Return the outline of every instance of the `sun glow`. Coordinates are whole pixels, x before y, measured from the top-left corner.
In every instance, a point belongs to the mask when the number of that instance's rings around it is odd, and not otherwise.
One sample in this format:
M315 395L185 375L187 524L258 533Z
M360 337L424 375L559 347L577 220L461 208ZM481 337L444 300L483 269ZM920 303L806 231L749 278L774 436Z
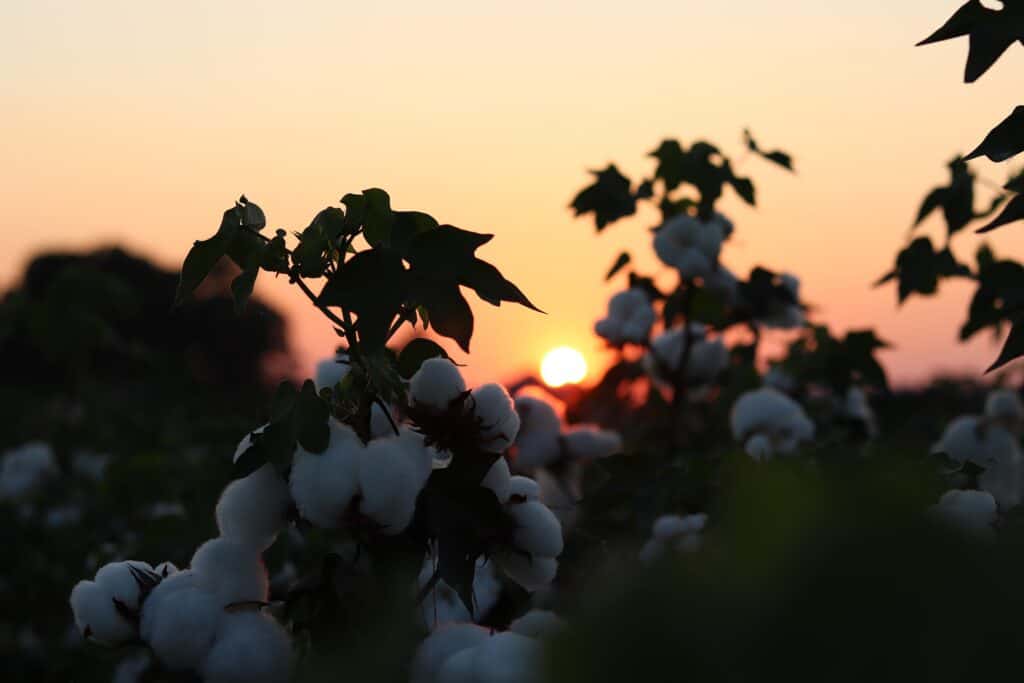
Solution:
M584 379L587 373L587 366L584 356L577 350L566 346L562 346L551 350L545 355L542 361L540 370L543 381L550 387L557 387L578 383Z

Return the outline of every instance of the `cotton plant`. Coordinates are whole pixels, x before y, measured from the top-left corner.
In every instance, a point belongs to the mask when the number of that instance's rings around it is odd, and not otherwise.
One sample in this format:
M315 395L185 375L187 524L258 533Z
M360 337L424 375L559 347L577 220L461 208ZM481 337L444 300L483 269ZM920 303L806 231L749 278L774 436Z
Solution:
M932 453L945 456L959 468L971 467L977 479L978 488L991 494L1001 510L1008 510L1020 504L1024 495L1024 459L1016 432L1020 417L1017 411L1019 400L1015 402L1016 395L998 389L989 395L983 415L963 415L952 420L932 448Z
M743 393L736 401L730 410L730 427L734 439L742 444L747 454L756 461L769 460L776 456L795 453L802 443L812 440L815 433L815 425L798 402L769 386Z
M708 518L706 514L701 513L682 516L674 514L664 515L657 518L652 525L651 538L644 543L639 555L639 560L647 565L657 561L673 552L687 553L694 552L700 548L704 529Z

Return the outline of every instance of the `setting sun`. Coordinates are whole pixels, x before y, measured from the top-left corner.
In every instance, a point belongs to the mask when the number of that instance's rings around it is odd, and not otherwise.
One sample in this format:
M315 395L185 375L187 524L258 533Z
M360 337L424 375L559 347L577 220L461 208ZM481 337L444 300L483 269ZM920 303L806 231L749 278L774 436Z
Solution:
M578 350L565 346L550 350L544 357L541 364L541 375L544 382L551 387L558 387L570 384L576 384L583 380L587 372L587 365L583 355Z

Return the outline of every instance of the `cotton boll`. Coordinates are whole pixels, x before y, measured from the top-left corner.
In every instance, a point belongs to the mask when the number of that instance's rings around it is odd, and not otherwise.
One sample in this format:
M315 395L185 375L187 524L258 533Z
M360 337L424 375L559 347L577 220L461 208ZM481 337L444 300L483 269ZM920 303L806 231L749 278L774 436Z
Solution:
M529 471L536 467L543 466L557 460L561 454L560 438L561 420L551 405L543 400L527 396L520 396L515 399L514 405L521 422L515 441L516 449L514 464L518 471Z
M1008 509L1021 503L1024 492L1021 488L1024 481L1022 456L1017 440L1011 432L996 424L988 424L981 418L974 416L962 416L955 419L948 425L941 438L932 448L933 453L944 453L958 463L972 462L985 469L978 479L979 486L993 495L1001 509Z
M329 423L330 435L328 448L322 454L311 454L299 448L294 456L289 483L291 495L301 516L320 528L336 528L358 490L360 462L364 446L352 429L334 420Z
M652 527L652 534L654 538L661 540L669 539L681 534L689 532L690 525L684 518L678 515L664 515L657 518Z
M1017 392L1009 389L998 389L990 392L986 400L984 413L987 418L998 422L1008 429L1019 429L1024 420L1024 406Z
M597 459L606 457L622 452L623 446L621 436L616 432L600 429L586 425L580 425L572 428L562 436L568 456L579 459Z
M758 433L777 436L780 441L789 441L784 444L774 444L784 451L802 440L807 440L813 437L814 425L804 412L802 406L784 394L770 387L762 388L744 393L733 405L730 414L730 426L735 439L744 441L750 436Z
M416 500L423 483L416 465L408 456L398 437L371 441L360 456L359 473L359 484L362 495L359 506L360 513L379 523L384 534L399 534L409 525L415 511Z
M609 303L607 317L595 323L595 332L613 344L620 344L628 342L641 343L646 341L656 318L656 314L650 303L648 295L641 288L631 288L612 297Z
M170 670L180 671L198 668L212 647L220 619L225 614L222 606L213 594L195 587L175 592L172 599L162 600L147 622L147 642L159 660Z
M729 351L720 340L696 342L686 365L686 380L697 385L709 383L716 379L729 364Z
M509 631L496 634L472 650L473 656L473 670L475 679L483 683L521 683L525 681L537 680L541 677L542 653L542 646L537 640Z
M989 540L995 537L994 524L998 517L996 500L992 495L984 491L962 490L951 490L942 495L938 504L930 509L931 514L954 527L980 538Z
M435 448L426 446L423 435L403 426L396 441L404 450L407 458L412 462L423 487L434 468L435 461L439 459L439 453Z
M787 394L794 392L798 386L795 378L777 365L770 368L762 379L763 385Z
M723 224L715 221L705 223L694 217L684 214L669 219L656 231L653 244L656 254L665 264L676 268L684 278L705 277L712 272L717 261L723 239Z
M165 603L173 601L173 597L182 591L189 590L200 586L200 579L190 570L186 569L173 574L162 580L145 599L142 606L140 616L140 633L143 640L148 641L152 636L155 625L156 617L161 611Z
M99 569L95 577L95 581L108 595L124 604L127 608L133 611L139 609L139 600L141 596L141 588L134 571L151 574L153 570L149 564L137 561L112 562Z
M440 628L447 624L470 621L485 616L497 603L501 594L502 586L497 576L493 563L481 558L476 561L472 589L472 611L452 587L443 580L439 580L422 602L420 607L425 624L432 629ZM430 556L425 559L418 581L421 588L430 581L435 571L436 557Z
M380 438L386 436L391 436L395 434L393 423L394 417L390 408L386 410L376 403L371 406L370 431L372 438Z
M70 602L76 625L82 635L102 644L114 645L134 639L137 635L134 625L122 616L115 606L112 594L93 581L80 581L73 589L70 595Z
M687 381L693 384L704 384L713 381L728 364L728 351L719 340L709 341L705 339L706 330L703 325L691 324L689 328L693 347L688 358L685 373ZM677 373L684 354L687 333L685 328L674 328L663 333L653 340L650 350L643 360L646 371L653 377L661 379L670 379Z
M508 506L507 510L517 525L513 538L516 547L532 555L554 557L560 554L563 547L562 528L558 520L549 508L537 501L528 501L521 504Z
M553 557L530 556L516 551L504 551L497 554L494 559L500 569L511 579L528 591L535 591L547 587L553 580L557 573L558 565L557 560Z
M440 672L446 661L458 653L476 647L491 637L487 629L471 624L449 624L438 627L418 647L412 663L412 683L436 683Z
M119 661L113 672L112 683L140 683L144 674L149 670L152 662L150 655L144 651L130 657L127 657Z
M566 621L551 611L534 609L509 624L509 631L532 638L541 639L555 635L564 629L566 625Z
M519 498L526 501L533 500L538 500L540 493L540 488L535 480L528 477L518 475L511 477L510 481L509 490L510 498Z
M317 391L327 388L332 388L347 376L351 368L347 362L347 355L343 354L338 356L322 360L316 364L314 383Z
M226 614L222 620L214 644L200 670L205 683L287 683L291 666L291 643L287 632L271 617L261 612L244 611Z
M774 450L771 439L766 434L755 434L748 439L744 445L744 450L755 462L759 462L769 460L774 456Z
M490 452L503 452L512 444L517 435L520 425L520 420L514 408L513 401L504 387L498 384L491 383L483 385L473 390L471 395L474 414L479 425L480 444L482 448Z
M58 475L59 469L52 449L48 444L41 442L31 442L6 452L0 459L0 500L14 500L31 496L45 481Z
M511 495L511 476L507 460L501 455L488 471L481 482L481 486L489 489L494 492L499 501L503 504L507 503Z
M539 489L539 501L554 513L562 527L563 533L567 533L574 528L578 519L579 511L578 501L582 497L581 484L581 470L577 463L573 463L559 478L544 469L540 469L535 472L536 482Z
M215 509L215 515L221 536L250 544L262 551L271 545L286 524L286 518L291 499L287 485L271 465L266 464L244 478L234 480L223 491Z
M647 540L639 553L639 559L642 563L647 565L652 564L660 560L665 555L666 549L665 541L655 537Z
M159 564L154 567L154 572L163 578L166 578L173 574L177 573L180 570L174 564L168 561L166 561Z
M476 648L462 650L449 657L443 662L436 679L438 683L478 683L474 667L475 661L474 653Z
M445 412L458 397L466 391L465 382L456 366L450 360L443 358L432 358L423 362L418 370L410 379L409 392L411 402L418 407L437 413Z
M226 538L216 538L206 542L197 549L191 560L190 567L202 586L216 595L221 606L237 603L257 601L261 602L266 601L268 593L268 576L259 551L251 546Z
M865 392L858 386L850 386L847 391L842 404L842 414L848 418L861 424L867 436L872 437L877 436L878 429L876 416L869 403Z

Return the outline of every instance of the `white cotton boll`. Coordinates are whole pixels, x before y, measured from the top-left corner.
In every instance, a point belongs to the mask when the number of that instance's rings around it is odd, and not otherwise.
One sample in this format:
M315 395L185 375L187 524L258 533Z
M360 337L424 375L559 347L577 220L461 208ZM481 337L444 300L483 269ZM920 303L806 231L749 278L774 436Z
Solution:
M500 503L504 504L508 502L511 495L511 476L507 460L503 456L499 456L492 466L481 481L480 486L492 490Z
M423 487L434 468L434 464L440 457L439 452L435 448L426 446L423 435L406 427L401 427L396 441L403 448L407 458L412 462Z
M565 629L566 621L553 612L534 609L510 623L509 631L531 638L542 639L552 636Z
M474 667L475 659L474 654L475 648L458 651L443 662L436 679L438 683L478 683Z
M213 644L220 619L225 614L222 606L213 594L198 588L186 588L174 593L172 599L163 600L147 621L147 642L159 660L170 670L177 671L196 669L203 661Z
M243 611L224 615L213 646L200 669L204 683L288 683L291 665L291 642L287 632L271 617L259 611Z
M866 393L860 387L850 386L844 398L842 412L848 418L862 424L867 436L872 437L877 436L878 432L877 419L868 401Z
M141 652L130 657L127 657L119 661L113 672L112 683L139 683L144 675L150 668L152 661L150 655L145 652Z
M513 538L516 547L533 555L553 557L558 556L563 548L562 528L558 519L548 507L537 501L529 501L519 504L511 505L506 508L517 526Z
M349 363L339 361L347 361L347 356L343 354L338 356L322 360L316 364L314 382L317 391L327 388L332 388L347 376L351 369Z
M179 592L192 589L201 585L197 576L190 570L186 569L172 574L160 582L147 597L143 603L140 616L140 633L143 640L147 641L151 638L155 624L156 617L161 611L165 603L171 601Z
M979 486L993 495L1001 509L1008 509L1019 504L1024 496L1022 489L1024 462L1017 440L1011 432L996 424L986 424L984 420L976 416L962 416L955 419L948 425L941 438L932 448L933 453L944 453L956 462L963 463L970 461L985 469L978 479Z
M557 477L545 469L538 469L535 473L535 480L539 488L539 501L554 513L562 527L564 535L573 529L578 521L579 511L578 501L582 498L581 483L581 471L577 463L571 468L565 471L561 477Z
M134 639L137 636L135 626L121 615L114 604L112 594L93 581L80 581L73 589L70 595L70 603L76 625L82 635L102 644L113 645Z
M514 632L506 631L495 635L472 650L473 658L473 669L475 680L484 683L519 683L541 679L542 646L539 641Z
M100 568L96 574L95 581L109 595L122 603L131 610L137 610L139 606L139 600L141 596L141 587L133 572L133 568L145 574L152 573L152 568L148 563L137 561L124 561L111 563Z
M423 484L418 467L407 454L405 447L397 437L372 441L361 454L359 468L359 484L362 495L359 505L360 512L379 524L384 534L400 534L409 524L415 511L416 500Z
M689 329L693 347L688 356L685 375L688 382L699 385L711 382L726 368L729 362L728 350L720 340L705 340L706 330L703 325L691 324ZM671 379L671 375L676 374L683 356L686 340L686 328L680 327L666 331L654 339L648 352L643 359L645 370L654 377L664 379Z
M431 358L423 362L418 371L410 378L409 395L412 403L421 408L437 413L445 412L458 397L466 391L466 385L457 366L446 358Z
M457 653L474 648L492 636L488 630L475 624L449 624L438 627L418 647L411 666L412 676L412 683L435 683L439 680L438 676L445 662Z
M329 423L330 437L328 448L322 454L311 454L299 448L294 456L289 483L291 495L301 516L316 526L323 528L336 528L358 490L360 461L364 446L352 429L333 420Z
M454 589L443 580L439 580L423 601L420 607L424 621L428 628L435 629L451 623L469 622L486 615L497 603L501 594L502 586L492 563L481 557L476 561L472 588L473 610L463 603L462 599ZM432 556L428 556L424 562L418 581L421 588L427 584L433 576L437 560Z
M540 488L537 482L533 479L521 475L511 476L509 490L510 498L518 498L527 501L534 500L538 500L540 496Z
M695 343L687 362L686 379L690 382L698 385L710 383L718 377L729 365L729 351L721 340L710 340Z
M511 579L528 591L535 591L547 587L554 579L557 573L558 565L557 560L553 557L532 556L515 551L504 551L497 554L494 559L500 569Z
M645 342L657 317L646 292L639 288L632 288L613 296L609 302L607 317L595 323L595 333L613 344L620 344L628 342L637 343Z
M177 573L179 571L178 567L169 561L165 561L157 565L153 568L155 573L161 577L166 578L173 574Z
M994 525L998 516L996 499L985 491L963 490L951 490L942 495L938 503L929 510L932 514L946 523L967 533L983 539L992 539L995 535Z
M773 434L783 432L792 432L799 437L806 437L813 434L813 422L810 422L799 403L771 387L763 387L745 393L733 404L730 414L730 425L734 438L741 441L756 433Z
M390 408L386 410L376 403L371 406L370 427L370 432L371 438L378 438L395 435L393 424L394 416Z
M1002 422L1009 426L1019 426L1024 419L1024 406L1018 393L1009 389L998 389L990 392L986 399L984 412L986 417Z
M622 437L616 432L604 430L588 425L580 425L570 428L562 437L565 444L567 454L572 458L583 459L598 459L621 453L623 449Z
M58 475L59 469L52 449L48 444L41 442L30 442L4 453L0 461L0 500L14 500L32 495L45 481Z
M765 387L770 387L787 394L794 392L797 388L797 384L795 378L777 365L770 368L761 380Z
M288 487L271 465L266 464L244 478L233 480L223 491L215 509L215 516L221 536L253 545L262 551L271 545L286 524L288 508L291 502Z
M515 399L514 406L521 423L515 440L516 450L514 465L518 471L529 471L536 467L548 464L558 459L561 454L560 437L561 421L553 406L545 401L530 396L520 396Z
M755 462L759 462L769 460L774 456L774 449L771 438L764 434L754 434L748 439L744 445L744 450Z
M705 277L712 272L717 261L723 239L723 224L715 221L705 223L694 217L684 214L669 219L655 233L653 245L657 255L665 264L676 268L684 278Z
M505 388L499 384L489 383L481 386L473 390L471 395L474 414L479 425L480 447L490 452L503 452L511 445L517 436L521 421L515 410L513 401Z
M652 534L655 539L664 540L689 532L690 527L690 523L680 515L664 515L657 518L652 526Z
M268 576L259 550L252 547L227 538L215 538L206 542L197 549L191 560L190 568L203 586L215 594L222 606L237 603L257 601L261 602L266 601L268 593Z

